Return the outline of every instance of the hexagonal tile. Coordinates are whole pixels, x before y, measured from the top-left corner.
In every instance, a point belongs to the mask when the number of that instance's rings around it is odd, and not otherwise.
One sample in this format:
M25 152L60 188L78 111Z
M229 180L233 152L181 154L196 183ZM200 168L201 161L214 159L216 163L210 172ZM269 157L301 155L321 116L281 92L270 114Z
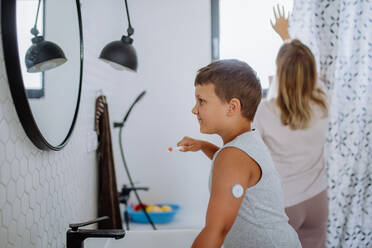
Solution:
M6 244L8 239L8 230L4 227L0 226L0 239L2 244Z
M0 66L1 70L0 77L0 87L2 88L2 92L0 94L0 102L5 102L10 96L10 92L7 81L6 76L4 75L5 73L5 69L4 72L2 67L1 68L2 60L0 60Z
M31 236L32 236L31 242L34 246L35 247L39 247L43 248L42 243L41 235L43 235L39 233L35 233L32 228L31 232Z
M28 194L24 194L22 198L21 199L21 210L23 214L26 214L28 209L29 209L29 196Z
M31 193L30 192L33 190L32 185L32 176L33 175L29 174L27 175L26 175L24 179L25 181L25 192Z
M18 159L13 159L11 163L11 167L10 165L13 180L16 182L20 175L20 165Z
M40 185L39 176L39 172L36 170L35 170L32 175L32 181L33 189L36 190L37 190Z
M28 171L28 175L32 175L32 174L35 169L36 165L36 156L31 156L29 157L28 158L28 165L27 167Z
M10 121L9 126L10 128L8 130L10 134L10 140L14 142L15 143L17 139L17 128L19 124L19 123L18 119L14 119Z
M36 192L35 190L36 196L35 194L36 198L36 203L40 204L40 202L42 202L43 197L42 190L40 190L44 187L41 186Z
M36 204L34 207L33 212L34 222L37 223L40 221L41 216L40 212L41 214L41 208L39 204Z
M27 211L26 216L26 225L27 229L30 229L33 224L33 212L31 208L30 207Z
M7 141L6 150L6 158L8 162L12 162L15 157L15 150L16 152L15 144L13 142L9 141L8 143Z
M4 163L2 162L4 162L6 158L5 146L0 140L0 165Z
M5 185L7 185L9 182L11 178L11 174L10 165L6 162L0 165L0 174L1 182Z
M30 194L29 192L29 207L32 208L33 208L34 205L35 207L36 201L35 202L36 197L36 192L34 190L31 190Z
M56 156L55 157L56 152L52 152L48 153L48 161L50 165L54 165L55 164L55 160Z
M1 184L0 185L0 209L2 209L2 208L5 204L7 200L6 199L6 193L5 186Z
M40 205L41 209L41 216L45 216L47 213L47 209L46 202L44 201L42 201Z
M10 221L12 222L8 223L8 241L14 245L15 245L16 245L17 233L16 231L17 227L16 221L12 220ZM13 246L15 247L17 246Z
M17 198L11 203L12 205L12 215L14 220L17 220L19 217L21 213L21 202L19 198Z
M17 119L17 116L16 111L14 107L12 99L8 98L10 99L6 99L3 105L4 116L3 116L5 121L9 127L9 123L14 119Z
M4 143L6 144L8 142L9 138L9 134L8 130L9 128L7 122L6 123L5 119L2 119L0 123L0 140Z
M26 135L24 130L21 125L18 124L16 127L17 132L17 136L20 137L25 137Z
M12 203L15 200L16 196L16 185L14 181L12 180L10 180L6 188L7 192L7 198L8 202Z
M17 195L18 197L22 197L23 193L24 195L25 189L25 182L24 178L20 176L17 180L16 184L17 186L16 185L17 191Z
M25 215L22 214L18 216L17 223L17 231L18 235L19 235L23 236L24 232L26 229L26 219Z
M40 184L46 186L47 182L50 180L49 177L48 179L44 170L42 170L41 172L40 170L39 176Z
M20 173L22 177L26 177L28 174L28 161L26 157L22 155L22 156L19 157L20 161Z
M24 156L23 152L23 148L24 144L21 139L17 137L17 139L15 141L16 152L15 154L16 158L20 161L20 165L22 165L22 162L25 162L21 160Z
M22 247L22 237L18 235L17 235L15 239L15 244L14 242L15 246L13 247Z
M5 227L7 227L10 222L11 222L12 218L12 206L7 202L2 209L1 213L2 215L2 225Z
M30 247L31 239L31 234L30 230L26 229L25 229L23 234L21 235L23 235L22 244L22 248L28 248Z

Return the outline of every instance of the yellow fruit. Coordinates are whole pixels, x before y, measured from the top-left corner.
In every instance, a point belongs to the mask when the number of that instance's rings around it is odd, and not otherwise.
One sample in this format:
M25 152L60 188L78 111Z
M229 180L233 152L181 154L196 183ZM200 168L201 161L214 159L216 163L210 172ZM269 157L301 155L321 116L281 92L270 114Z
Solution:
M157 206L154 206L152 212L162 212L162 211L161 207Z
M147 206L146 209L147 212L152 212L154 207L151 203L150 205Z
M162 211L165 212L172 211L172 208L171 207L167 205L163 205L161 208Z

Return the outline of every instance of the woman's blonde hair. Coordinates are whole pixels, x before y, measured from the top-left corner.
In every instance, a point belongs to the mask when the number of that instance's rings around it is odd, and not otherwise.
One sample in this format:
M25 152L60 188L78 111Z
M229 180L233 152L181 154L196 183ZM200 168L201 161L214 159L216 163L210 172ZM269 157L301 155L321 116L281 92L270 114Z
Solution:
M313 110L310 103L314 103L320 106L326 117L327 115L327 105L325 99L325 94L321 89L316 87L317 75L315 60L313 55L309 48L298 40L295 39L282 45L278 53L276 60L277 70L278 94L276 102L281 111L281 121L283 125L288 125L293 130L307 128L312 118Z

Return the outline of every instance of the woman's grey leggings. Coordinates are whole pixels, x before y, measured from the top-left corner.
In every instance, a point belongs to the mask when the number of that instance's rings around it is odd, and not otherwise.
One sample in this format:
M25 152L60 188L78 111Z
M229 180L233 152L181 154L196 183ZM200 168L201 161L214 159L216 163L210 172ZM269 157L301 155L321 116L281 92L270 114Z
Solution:
M286 208L285 211L289 218L289 224L295 229L298 234L301 243L303 248L324 248L325 246L327 225L328 219L328 203L327 194L326 190L313 197L296 205Z

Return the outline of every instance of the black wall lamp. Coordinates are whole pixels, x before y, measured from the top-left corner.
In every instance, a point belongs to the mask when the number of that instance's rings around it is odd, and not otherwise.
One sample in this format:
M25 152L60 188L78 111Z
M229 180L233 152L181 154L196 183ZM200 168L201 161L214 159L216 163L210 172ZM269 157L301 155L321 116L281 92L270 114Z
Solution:
M127 15L128 21L127 35L123 35L121 39L116 41L111 42L104 47L99 57L102 60L110 64L114 68L118 70L123 70L125 69L137 72L137 57L136 52L133 46L132 47L133 39L129 36L133 35L134 31L133 27L131 25L128 7L127 0L125 0L126 11Z
M39 35L38 37L39 32L37 29L37 23L41 1L39 0L38 5L35 23L33 28L31 29L31 33L35 36L32 40L32 45L27 51L25 57L25 61L27 72L33 73L46 71L47 70L52 69L66 62L67 60L62 49L56 44L52 42L45 40L43 36Z

